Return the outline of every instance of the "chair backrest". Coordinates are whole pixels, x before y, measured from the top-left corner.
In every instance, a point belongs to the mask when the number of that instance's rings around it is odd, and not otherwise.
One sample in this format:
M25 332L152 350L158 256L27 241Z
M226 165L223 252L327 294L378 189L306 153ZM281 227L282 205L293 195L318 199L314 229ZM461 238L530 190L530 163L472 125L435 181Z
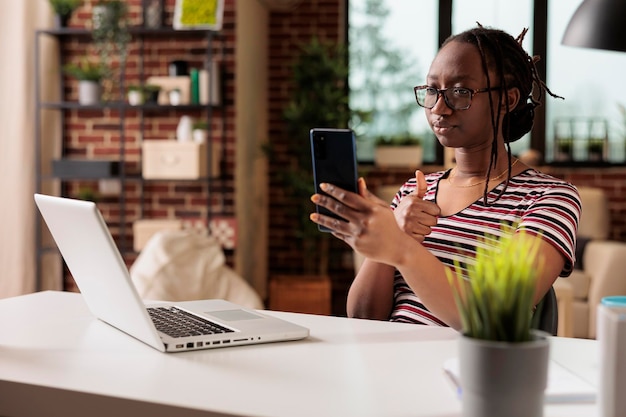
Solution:
M536 329L544 331L554 336L557 336L558 324L558 309L557 300L554 288L552 286L537 306L532 321L532 327Z
M582 203L582 211L577 235L584 238L605 240L609 238L610 224L610 214L607 197L604 191L600 188L584 186L577 187Z

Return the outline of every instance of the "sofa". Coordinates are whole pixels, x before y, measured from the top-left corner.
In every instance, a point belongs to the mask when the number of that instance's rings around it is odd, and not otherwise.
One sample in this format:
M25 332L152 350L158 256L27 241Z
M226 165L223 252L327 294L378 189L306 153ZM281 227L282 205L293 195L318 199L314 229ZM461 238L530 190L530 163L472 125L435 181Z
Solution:
M577 260L574 271L568 278L558 278L554 285L559 306L559 336L594 339L596 336L596 309L602 298L611 295L626 295L626 243L609 240L610 216L607 197L603 190L599 188L577 186L582 202L582 211L577 238Z

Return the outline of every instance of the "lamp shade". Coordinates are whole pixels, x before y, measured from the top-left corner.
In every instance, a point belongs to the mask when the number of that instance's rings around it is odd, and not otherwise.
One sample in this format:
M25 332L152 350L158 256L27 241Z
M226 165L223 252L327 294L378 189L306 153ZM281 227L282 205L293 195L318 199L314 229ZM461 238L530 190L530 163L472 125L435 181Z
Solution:
M609 50L626 52L626 0L584 0L575 12L566 29L562 42L565 45Z

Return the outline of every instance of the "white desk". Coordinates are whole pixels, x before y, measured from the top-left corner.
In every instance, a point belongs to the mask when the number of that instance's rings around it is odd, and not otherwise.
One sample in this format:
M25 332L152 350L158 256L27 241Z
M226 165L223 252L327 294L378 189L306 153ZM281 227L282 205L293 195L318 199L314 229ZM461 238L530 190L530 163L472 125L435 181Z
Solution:
M270 313L310 328L311 338L301 341L169 354L161 353L97 320L89 313L79 293L42 292L0 301L0 416L63 416L245 416L325 417L442 416L459 416L461 405L442 370L443 361L456 355L456 333L449 329L373 321L288 313ZM596 341L553 338L551 350L553 358L577 374L596 384ZM596 404L560 404L546 406L545 417L589 417L597 414Z

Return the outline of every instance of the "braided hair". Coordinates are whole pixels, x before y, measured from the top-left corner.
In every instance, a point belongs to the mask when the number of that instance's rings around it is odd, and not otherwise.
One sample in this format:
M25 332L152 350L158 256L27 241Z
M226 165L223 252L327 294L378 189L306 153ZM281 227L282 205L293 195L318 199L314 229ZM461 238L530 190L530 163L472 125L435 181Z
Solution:
M485 205L489 205L487 197L489 189L489 179L498 157L497 135L500 127L499 123L503 103L505 115L502 120L502 131L507 150L508 162L508 172L505 186L500 193L492 203L496 202L506 190L511 176L511 156L510 143L517 140L530 131L533 125L535 107L539 106L544 92L556 98L563 98L552 93L541 79L538 73L535 63L539 60L538 56L530 57L521 45L528 30L526 28L515 38L502 30L484 27L479 22L477 27L452 36L443 43L442 47L451 42L457 42L471 44L477 48L480 54L482 67L487 79L487 88L493 87L493 81L489 77L489 69L495 73L502 91L506 91L512 88L518 88L521 98L514 109L510 109L508 103L503 94L499 94L495 112L493 98L489 94L489 101L491 109L491 123L493 131L493 138L490 162L487 173L483 198Z

